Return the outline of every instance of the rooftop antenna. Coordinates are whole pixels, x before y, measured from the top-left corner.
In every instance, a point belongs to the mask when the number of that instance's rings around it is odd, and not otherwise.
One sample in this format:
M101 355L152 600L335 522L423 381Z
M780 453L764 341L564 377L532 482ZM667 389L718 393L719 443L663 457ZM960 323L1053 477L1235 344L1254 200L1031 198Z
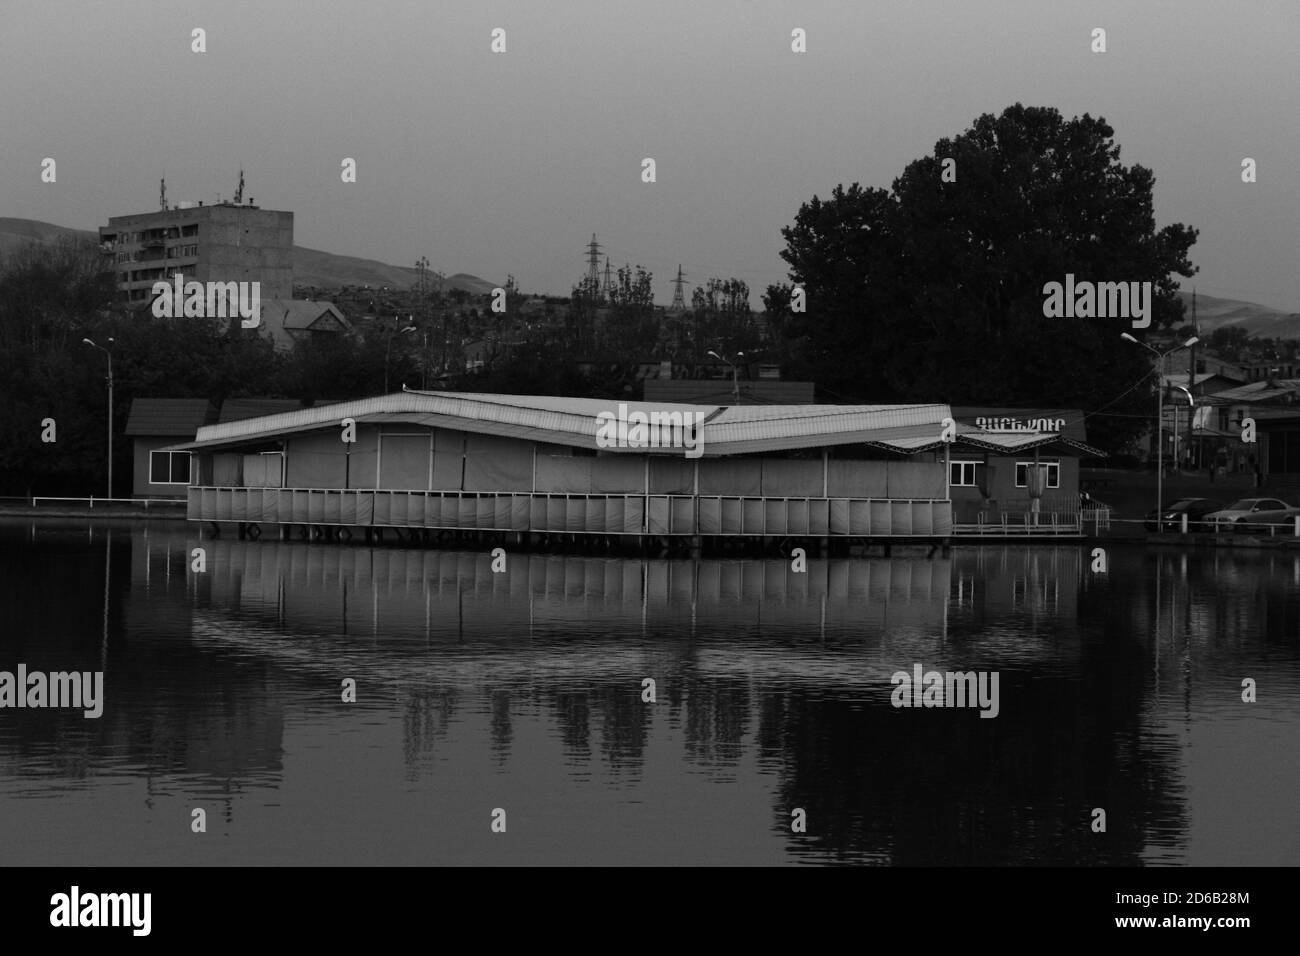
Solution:
M166 199L165 182L165 177L160 180L160 204L161 210L166 211L168 210L168 204Z
M244 172L241 167L239 174L239 181L237 189L234 195L234 204L238 206L241 202L244 189Z

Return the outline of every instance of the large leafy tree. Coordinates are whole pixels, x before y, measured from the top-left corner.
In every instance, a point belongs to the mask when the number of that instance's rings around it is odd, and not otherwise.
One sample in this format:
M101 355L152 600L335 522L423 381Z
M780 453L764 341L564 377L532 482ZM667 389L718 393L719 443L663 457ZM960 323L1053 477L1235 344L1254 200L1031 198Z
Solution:
M955 403L1074 407L1097 413L1088 423L1091 440L1115 450L1140 429L1150 386L1135 387L1149 367L1148 353L1119 338L1132 324L1124 318L1044 318L1044 286L1073 274L1077 281L1153 283L1153 331L1182 324L1176 277L1196 273L1187 255L1198 233L1179 223L1157 229L1152 209L1153 174L1141 165L1123 166L1109 124L1086 114L1066 121L1056 109L1014 105L998 116L982 115L964 134L937 142L933 154L911 162L888 191L854 184L803 204L793 224L783 229L791 281L805 290L808 311L789 315L788 336L806 342L800 372L810 373L834 396L869 401L945 401Z

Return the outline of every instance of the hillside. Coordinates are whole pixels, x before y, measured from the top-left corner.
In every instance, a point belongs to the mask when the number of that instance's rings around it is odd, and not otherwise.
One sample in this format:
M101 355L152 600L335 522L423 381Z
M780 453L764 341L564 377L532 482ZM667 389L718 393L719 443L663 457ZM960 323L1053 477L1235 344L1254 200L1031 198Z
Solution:
M294 246L294 284L325 289L339 288L346 285L408 287L416 282L416 270L412 267L400 267L365 258L328 253L324 251ZM95 239L97 232L69 228L34 220L0 217L0 256L5 256L29 241L52 242L63 234ZM446 278L444 289L461 288L476 294L490 293L495 284L469 274L459 273Z
M1252 336L1279 338L1300 337L1300 314L1284 312L1270 307L1243 301L1215 297L1197 293L1197 314L1200 334L1204 336L1220 328L1237 326L1243 328ZM1191 322L1191 293L1179 291L1184 302L1186 321Z

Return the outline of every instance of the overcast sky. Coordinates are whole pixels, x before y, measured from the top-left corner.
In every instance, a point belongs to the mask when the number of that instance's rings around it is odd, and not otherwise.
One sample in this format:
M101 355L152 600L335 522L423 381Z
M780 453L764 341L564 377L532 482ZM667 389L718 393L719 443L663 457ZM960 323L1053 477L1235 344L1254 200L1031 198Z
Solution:
M1202 272L1183 287L1300 312L1300 10L1294 0L1222 0L793 2L694 0L511 2L439 0L226 0L210 2L7 0L0 32L0 214L93 230L110 216L155 210L162 175L171 200L231 198L242 166L249 194L264 208L293 210L297 244L407 266L425 254L436 269L503 281L512 272L524 290L566 295L585 270L585 246L594 231L616 264L639 262L654 272L657 300L667 302L679 261L691 279L738 276L757 294L786 275L780 232L804 201L843 182L888 187L905 165L986 112L998 113L1016 101L1102 116L1114 127L1122 161L1154 169L1157 225L1181 220L1202 232L1191 253ZM1247 155L1258 162L1258 183L1242 184L1239 163ZM1108 30L1108 53L1090 52L1092 28ZM357 159L357 183L340 182L342 158ZM58 183L41 183L40 163L56 158ZM641 183L642 158L656 159L657 183ZM807 30L807 54L790 51L794 27ZM506 29L507 53L489 51L494 27ZM206 29L207 53L190 52L193 28Z

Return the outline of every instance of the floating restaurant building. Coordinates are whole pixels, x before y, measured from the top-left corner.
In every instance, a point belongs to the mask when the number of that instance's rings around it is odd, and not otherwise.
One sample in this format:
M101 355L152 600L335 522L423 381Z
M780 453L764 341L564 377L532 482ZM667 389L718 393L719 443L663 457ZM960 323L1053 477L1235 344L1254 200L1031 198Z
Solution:
M906 443L940 436L948 406L686 406L548 397L408 391L383 396L202 427L193 442L172 447L193 454L187 514L192 521L327 528L447 530L555 534L659 536L851 536L863 538L945 538L951 533L951 508L942 464L909 460ZM637 420L679 417L694 428L662 434L684 440L643 446L636 433ZM634 425L613 442L608 424L620 414Z
M720 537L946 541L954 533L949 460L977 430L966 428L951 447L942 438L953 412L946 404L737 406L679 405L535 396L405 391L394 394L204 426L193 442L171 447L193 455L187 514L191 521L238 524L241 532L269 524L322 536L356 532L487 532L514 535L626 536L690 541ZM1017 436L1027 444L1056 442L1060 435L1035 433Z

